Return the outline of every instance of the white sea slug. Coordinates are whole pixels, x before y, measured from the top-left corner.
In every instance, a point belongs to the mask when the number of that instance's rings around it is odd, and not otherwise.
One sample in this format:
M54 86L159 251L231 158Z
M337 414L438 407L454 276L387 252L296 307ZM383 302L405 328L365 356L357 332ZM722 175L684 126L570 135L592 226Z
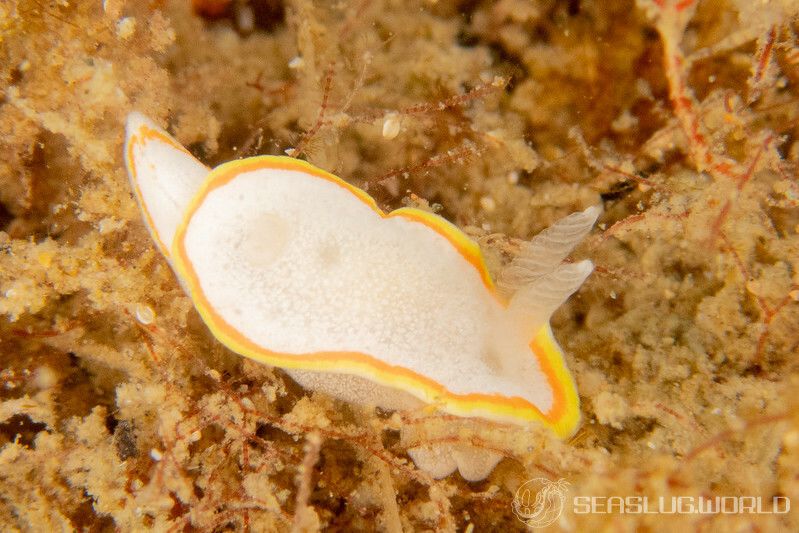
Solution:
M563 438L572 435L579 423L579 402L574 383L549 325L550 316L581 284L592 271L592 262L561 263L574 246L589 232L601 210L596 206L566 217L527 243L494 285L476 243L441 217L408 207L384 214L367 193L308 163L288 157L260 156L233 161L209 170L151 120L136 112L127 117L126 162L132 185L153 238L174 269L208 327L220 342L239 354L282 368L303 386L349 401L395 409L414 409L427 403L443 413L522 425L541 423ZM408 451L418 466L438 478L457 470L468 480L484 479L502 457L467 445L440 444L414 447Z

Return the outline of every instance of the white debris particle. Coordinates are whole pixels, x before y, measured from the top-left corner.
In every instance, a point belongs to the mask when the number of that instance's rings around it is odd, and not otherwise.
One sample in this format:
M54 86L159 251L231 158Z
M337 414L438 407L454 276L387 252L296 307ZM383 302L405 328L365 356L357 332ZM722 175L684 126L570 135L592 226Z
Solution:
M382 132L383 137L390 140L396 138L400 131L400 119L398 113L391 113L385 116L383 125Z
M155 318L155 313L153 309L148 305L144 304L137 304L135 311L136 318L141 324L146 325L152 324Z
M117 22L117 26L116 31L118 37L123 40L127 40L132 36L135 31L136 25L136 21L135 17L124 17Z

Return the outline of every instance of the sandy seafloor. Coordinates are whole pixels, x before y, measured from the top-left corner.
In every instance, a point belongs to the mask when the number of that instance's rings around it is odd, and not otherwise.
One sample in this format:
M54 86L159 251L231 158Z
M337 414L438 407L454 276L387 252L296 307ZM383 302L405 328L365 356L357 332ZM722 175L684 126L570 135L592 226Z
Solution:
M565 480L572 496L620 497L761 497L763 511L771 510L773 498L794 502L787 514L700 514L579 513L568 504L549 531L786 531L799 529L799 415L795 414L799 333L799 122L799 4L792 0L486 1L287 1L202 2L200 17L188 0L3 0L0 4L0 492L0 523L4 531L52 531L525 530L511 510L517 488L529 479ZM521 242L564 215L600 202L605 209L597 228L571 257L593 259L597 270L551 321L579 387L583 423L574 437L561 442L541 430L456 422L427 412L400 415L361 408L303 391L281 371L242 359L211 337L145 230L122 163L123 119L133 108L152 116L208 166L249 155L292 153L367 189L385 210L410 205L437 212L477 239L494 274L517 253ZM413 466L397 428L414 424L419 442L461 442L498 451L505 457L485 482L466 483L456 475L435 481ZM400 121L398 135L383 135L385 121Z

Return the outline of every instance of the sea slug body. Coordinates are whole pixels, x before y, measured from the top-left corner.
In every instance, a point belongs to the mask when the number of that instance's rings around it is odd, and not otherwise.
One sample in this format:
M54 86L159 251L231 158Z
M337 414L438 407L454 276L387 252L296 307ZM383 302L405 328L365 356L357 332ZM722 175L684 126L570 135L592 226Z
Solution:
M575 386L549 325L550 315L579 287L592 270L591 262L562 263L570 251L589 232L600 213L598 206L567 216L529 242L493 284L477 244L442 217L408 207L385 214L367 193L304 161L282 156L260 156L233 161L209 170L159 127L139 113L132 113L127 120L126 162L132 185L153 238L172 266L202 318L218 340L237 353L282 368L306 388L326 392L342 399L394 409L408 409L428 403L443 413L522 425L540 422L562 438L572 435L579 424L579 401ZM458 468L466 479L482 479L501 457L466 446L438 446L409 450L417 465L439 478Z

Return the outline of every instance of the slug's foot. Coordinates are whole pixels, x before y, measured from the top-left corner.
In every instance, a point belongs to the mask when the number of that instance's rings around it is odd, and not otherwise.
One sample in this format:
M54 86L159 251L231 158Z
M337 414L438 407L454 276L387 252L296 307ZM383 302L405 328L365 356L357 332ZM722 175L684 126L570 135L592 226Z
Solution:
M498 453L469 445L439 443L420 446L408 449L408 453L418 468L426 472L436 479L446 477L457 469L465 480L471 482L483 480L490 474L503 457Z

